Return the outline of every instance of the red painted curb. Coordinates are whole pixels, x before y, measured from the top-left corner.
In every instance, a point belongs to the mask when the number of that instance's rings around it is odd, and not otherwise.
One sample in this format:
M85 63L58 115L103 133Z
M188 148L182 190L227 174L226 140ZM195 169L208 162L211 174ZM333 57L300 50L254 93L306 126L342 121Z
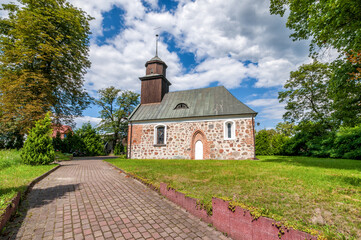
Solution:
M10 205L9 203L5 210L5 211L0 217L0 231L1 231L18 207L21 199L22 193L20 192L18 192L16 196L12 199ZM59 165L55 167L42 175L34 179L27 187L23 194L23 196L26 196L30 191L33 186L38 182L43 179L50 174L60 167L60 165Z
M221 199L215 198L212 199L212 208L213 212L212 216L207 215L206 209L199 209L197 202L199 200L187 197L183 194L178 192L172 188L168 188L166 183L160 183L160 193L176 204L184 208L193 215L208 223L211 223L218 230L225 233L233 239L238 240L247 240L251 239L258 240L272 240L276 239L289 240L317 240L317 237L301 231L289 228L289 229L281 225L274 220L266 217L260 217L256 219L253 218L249 211L238 206L235 207L234 211L229 209L229 202Z

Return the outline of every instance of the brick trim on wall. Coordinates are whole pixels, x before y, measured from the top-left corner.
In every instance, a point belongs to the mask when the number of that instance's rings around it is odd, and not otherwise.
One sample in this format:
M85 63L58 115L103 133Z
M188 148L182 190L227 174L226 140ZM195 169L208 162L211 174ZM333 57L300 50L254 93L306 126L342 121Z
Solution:
M195 133L192 134L191 151L191 159L195 159L195 146L196 142L200 140L203 144L203 159L209 159L210 157L209 158L210 153L209 144L207 140L206 136L202 130L199 129L193 132Z

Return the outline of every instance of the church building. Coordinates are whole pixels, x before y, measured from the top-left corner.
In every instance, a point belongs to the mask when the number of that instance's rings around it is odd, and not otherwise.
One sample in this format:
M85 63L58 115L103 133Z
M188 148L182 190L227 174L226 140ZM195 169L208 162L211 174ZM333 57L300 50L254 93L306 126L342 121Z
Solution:
M231 159L238 160L255 158L255 144L254 117L258 114L236 98L223 86L181 91L169 92L170 82L166 76L167 65L157 55L145 63L146 75L140 78L141 82L141 102L129 117L128 148L128 158L139 159Z

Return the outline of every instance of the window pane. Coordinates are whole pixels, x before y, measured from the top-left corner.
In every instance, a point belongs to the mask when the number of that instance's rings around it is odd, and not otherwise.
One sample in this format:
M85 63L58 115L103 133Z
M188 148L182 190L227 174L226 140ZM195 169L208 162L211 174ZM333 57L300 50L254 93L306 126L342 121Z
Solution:
M157 130L157 144L164 144L164 127L158 127Z
M232 127L232 126L231 122L230 124L229 122L227 125L228 134L228 138L232 138L231 132L232 133L231 131Z

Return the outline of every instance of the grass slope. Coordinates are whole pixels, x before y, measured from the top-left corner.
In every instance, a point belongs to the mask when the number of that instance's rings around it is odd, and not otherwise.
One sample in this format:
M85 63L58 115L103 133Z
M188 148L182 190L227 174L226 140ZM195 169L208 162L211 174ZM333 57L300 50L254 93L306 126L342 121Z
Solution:
M18 191L25 191L26 187L32 180L55 167L57 165L33 166L25 165L21 164L20 151L12 150L1 150L0 153L0 215L3 213L10 200L15 196Z
M167 183L176 189L206 202L210 202L213 196L230 198L251 207L256 207L266 216L279 220L286 220L290 225L302 230L306 230L310 228L321 230L329 239L346 237L360 239L361 233L361 161L353 160L279 156L262 156L259 161L246 160L242 161L210 160L199 161L189 160L141 160L111 159L107 161L129 172L150 180L157 185L161 182Z

